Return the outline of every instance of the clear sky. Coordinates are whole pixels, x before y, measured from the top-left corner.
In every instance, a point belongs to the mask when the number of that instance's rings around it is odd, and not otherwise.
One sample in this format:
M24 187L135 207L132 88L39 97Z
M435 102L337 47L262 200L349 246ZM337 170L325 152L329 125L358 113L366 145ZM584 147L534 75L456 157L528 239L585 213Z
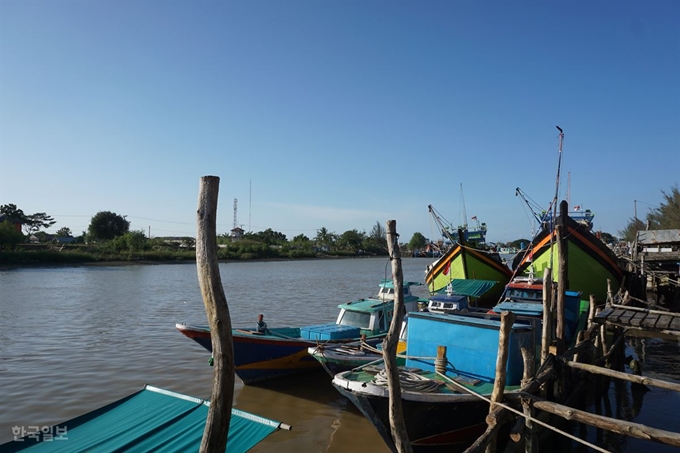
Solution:
M132 228L156 236L195 236L199 178L207 174L221 177L217 233L227 233L234 225L234 199L238 199L237 224L248 231L279 230L290 239L301 233L313 238L322 226L338 234L351 229L369 232L376 223L394 219L403 242L419 231L429 238L438 237L427 208L430 204L454 225L462 222L464 212L488 224L488 241L506 241L530 237L533 223L525 204L515 194L516 186L545 208L555 195L559 126L564 129L560 197L595 212L595 229L617 234L635 214L643 218L680 179L680 0L526 1L350 1L0 0L0 204L15 204L27 214L46 212L58 221L49 233L66 226L79 236L99 210L127 216Z

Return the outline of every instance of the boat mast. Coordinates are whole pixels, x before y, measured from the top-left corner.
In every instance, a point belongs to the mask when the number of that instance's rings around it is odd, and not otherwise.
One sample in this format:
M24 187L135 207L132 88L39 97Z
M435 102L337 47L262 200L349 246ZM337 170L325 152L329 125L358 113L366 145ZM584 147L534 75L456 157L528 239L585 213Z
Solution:
M555 229L557 217L557 204L559 193L560 176L561 170L562 150L564 135L563 130L558 126L555 127L559 130L558 160L555 194L552 203L552 209L553 209L550 227L550 257L549 266L552 270L555 236Z
M460 185L461 203L463 215L463 228L464 232L467 232L468 228L468 226L466 210L464 198L463 187L461 182Z

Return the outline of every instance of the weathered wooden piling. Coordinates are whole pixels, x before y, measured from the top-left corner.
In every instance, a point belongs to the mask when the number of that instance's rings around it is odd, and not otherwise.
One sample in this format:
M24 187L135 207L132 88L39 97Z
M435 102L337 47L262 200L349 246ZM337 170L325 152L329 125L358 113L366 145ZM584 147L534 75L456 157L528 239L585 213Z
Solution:
M199 283L210 329L214 362L212 395L199 452L222 452L226 450L233 398L234 380L233 341L231 331L231 322L226 298L221 281L218 265L216 231L216 217L219 186L219 178L214 176L203 176L200 181L197 215L196 260Z
M549 353L549 349L552 342L552 276L550 267L544 270L543 283L543 313L541 351L541 363L543 363L547 360Z
M403 416L401 393L396 355L397 346L405 312L403 292L403 273L401 265L401 255L398 243L398 237L395 220L388 220L386 225L388 250L391 262L393 283L395 290L393 317L386 337L383 344L385 364L388 380L389 404L389 416L392 438L398 453L409 453L413 451L409 440Z

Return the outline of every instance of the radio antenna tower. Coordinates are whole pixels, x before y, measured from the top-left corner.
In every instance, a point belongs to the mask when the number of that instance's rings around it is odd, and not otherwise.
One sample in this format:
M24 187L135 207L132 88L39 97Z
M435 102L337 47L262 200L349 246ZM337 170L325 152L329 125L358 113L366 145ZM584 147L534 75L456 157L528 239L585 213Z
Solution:
M234 215L233 213L233 229L235 229L238 227L237 218L237 205L238 201L235 197L234 199L233 206Z

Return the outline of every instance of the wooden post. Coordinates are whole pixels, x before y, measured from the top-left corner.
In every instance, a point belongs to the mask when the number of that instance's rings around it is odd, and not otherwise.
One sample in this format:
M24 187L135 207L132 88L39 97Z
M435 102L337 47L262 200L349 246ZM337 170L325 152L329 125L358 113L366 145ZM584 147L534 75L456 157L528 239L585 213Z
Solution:
M543 283L543 317L542 332L541 355L541 363L545 362L549 354L549 349L552 342L552 281L551 270L549 267L544 270Z
M446 374L446 365L447 357L446 359L447 347L440 345L437 348L437 355L435 363L435 371L442 374Z
M524 367L521 385L525 385L529 383L533 377L534 373L535 355L535 339L534 335L535 330L532 329L532 335L529 337L523 337L520 346ZM535 323L532 323L532 327L536 327Z
M528 400L524 399L522 401L523 410L525 417L525 453L533 453L535 450L535 445L536 437L535 432L531 418L533 418L534 413L531 405Z
M388 249L391 262L393 283L395 290L393 316L388 333L383 343L385 366L388 379L389 405L389 418L392 438L398 453L409 453L413 451L409 440L403 416L401 393L396 356L397 345L405 313L403 290L403 273L401 265L401 257L396 230L396 220L388 220L386 229Z
M216 226L216 217L219 186L219 178L214 176L203 176L200 182L197 216L196 260L199 283L210 329L214 362L212 395L199 452L222 452L226 450L233 398L234 380L233 343L229 310L220 277L217 255Z
M556 231L558 250L558 282L557 286L558 290L557 301L557 319L556 334L558 350L558 354L562 353L565 348L565 291L569 288L568 275L568 242L566 236L566 230L568 211L568 204L564 199L560 204L560 217L556 224Z
M470 278L475 278L469 276L467 270L467 263L465 245L464 233L462 229L458 228L458 235L459 239L458 241L461 248L460 257L461 257L463 272L463 278L467 279Z
M515 314L509 311L506 311L501 314L499 337L499 343L495 374L495 381L491 396L490 415L494 410L494 403L502 401L505 386L507 363L509 352L509 342L513 324L515 319ZM491 441L486 448L486 453L494 453L496 449L495 435L493 435Z

